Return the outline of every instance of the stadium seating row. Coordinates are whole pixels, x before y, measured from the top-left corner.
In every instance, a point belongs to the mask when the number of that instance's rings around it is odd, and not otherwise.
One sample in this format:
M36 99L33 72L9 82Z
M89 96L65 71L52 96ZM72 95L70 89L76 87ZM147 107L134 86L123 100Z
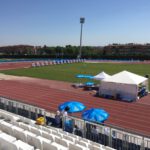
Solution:
M102 145L74 135L53 127L49 127L41 126L36 125L34 121L20 116L9 113L5 111L0 110L0 144L0 149L22 150L38 150L36 149L43 150L112 150L112 148L105 146Z

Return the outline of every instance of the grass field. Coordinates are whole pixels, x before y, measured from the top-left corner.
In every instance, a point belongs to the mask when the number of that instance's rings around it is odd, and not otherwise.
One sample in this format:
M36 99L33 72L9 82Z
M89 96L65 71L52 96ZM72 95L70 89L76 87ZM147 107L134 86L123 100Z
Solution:
M70 82L78 82L82 80L82 82L83 82L87 81L83 79L77 79L75 76L78 74L86 74L95 75L101 72L101 71L105 71L107 73L111 75L121 71L126 70L143 76L147 74L150 76L150 65L148 64L119 64L101 63L78 63L74 64L70 64L54 65L49 66L25 69L8 70L0 71L1 73L10 74L8 75L26 76L40 78L46 79L63 81ZM150 86L150 81L149 84Z

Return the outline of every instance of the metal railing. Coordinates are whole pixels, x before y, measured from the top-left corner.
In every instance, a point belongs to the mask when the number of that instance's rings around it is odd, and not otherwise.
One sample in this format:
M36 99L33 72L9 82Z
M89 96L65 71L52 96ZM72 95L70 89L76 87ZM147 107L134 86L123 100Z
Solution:
M143 135L132 131L129 131L125 129L106 124L100 124L89 122L79 118L71 116L67 116L69 117L63 117L62 120L62 129L68 132L75 134L79 136L104 145L107 146L120 150L150 150L150 136ZM47 110L28 104L26 104L17 100L0 96L0 109L3 109L20 115L34 120L40 115L44 116L46 118L51 119L48 121L53 122L55 117L55 113L46 111Z
M39 116L37 115L41 115L46 116L46 112L45 109L43 109L39 107L24 103L13 99L0 96L0 108L16 114L18 114L25 117L32 119L36 120L35 119Z
M135 133L136 132L130 132L125 129L119 128L114 127L110 125L100 124L90 122L77 118L69 116L63 119L63 130L67 131L82 137L101 144L117 149L122 150L150 150L150 137Z

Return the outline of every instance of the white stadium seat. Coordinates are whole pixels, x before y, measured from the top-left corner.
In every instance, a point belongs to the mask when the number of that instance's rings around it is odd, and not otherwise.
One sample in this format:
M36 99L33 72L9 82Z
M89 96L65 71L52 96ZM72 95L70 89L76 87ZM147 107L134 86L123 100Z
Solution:
M51 145L50 150L67 150L69 149L55 142L51 143Z
M53 142L43 137L39 136L35 138L35 142L37 139L37 144L39 140L40 142L42 147L40 148L41 147L36 147L42 150L44 150L47 146L49 144Z
M24 133L25 133L27 137L27 141L26 142L31 145L34 145L34 141L33 143L35 136L36 138L36 135L28 131L24 131Z
M22 123L21 122L19 127L23 128L22 129L30 131L31 127L30 125Z
M13 133L11 128L13 125L7 122L4 121L0 123L0 129L4 132L9 134L12 135L12 133Z
M44 131L48 133L52 133L52 130L49 128L43 126L42 129Z
M0 139L1 138L9 142L13 142L16 141L16 138L12 136L2 132L0 135Z
M31 127L30 130L31 132L37 135L42 135L42 130L38 129L35 127Z
M18 140L19 141L16 141L12 144L16 145L16 148L17 146L19 150L34 150L34 147L22 141Z
M85 147L88 147L89 144L83 141L76 141L76 144L78 144Z
M76 139L72 137L65 135L63 135L63 138L75 143Z
M69 144L69 149L72 150L89 150L89 149L85 147L78 144L74 145L76 144Z
M57 132L58 131L52 131L52 134L60 137L64 137L63 136L62 134Z
M10 141L1 137L0 138L0 150L19 150L16 145L12 144L14 143Z
M65 147L69 147L70 142L71 143L74 144L74 143L68 140L59 138L55 138L55 142Z
M18 139L23 140L21 141L26 142L27 140L27 136L25 130L21 128L17 127L13 127L13 136L17 138Z

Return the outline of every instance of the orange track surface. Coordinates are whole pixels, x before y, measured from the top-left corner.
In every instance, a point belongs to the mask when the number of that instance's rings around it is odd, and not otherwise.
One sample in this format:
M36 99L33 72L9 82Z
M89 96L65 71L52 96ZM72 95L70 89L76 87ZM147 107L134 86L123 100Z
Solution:
M83 103L87 106L87 109L90 108L94 107L99 108L99 107L105 109L108 113L109 111L110 116L106 123L138 132L149 136L150 134L150 95L147 96L141 99L137 102L129 103L106 99L95 97L87 92L83 91L80 89L73 89L69 83L54 81L30 78L29 80L0 80L0 95L3 96L9 97L23 102L41 107L49 111L56 111L58 107L59 104L65 102L65 101L74 100L79 101ZM78 116L82 115L78 113L77 116Z
M31 64L33 63L29 62L12 62L8 63L0 63L0 70L4 70L8 69L6 70L11 69L24 68L24 67L26 68L31 67Z

